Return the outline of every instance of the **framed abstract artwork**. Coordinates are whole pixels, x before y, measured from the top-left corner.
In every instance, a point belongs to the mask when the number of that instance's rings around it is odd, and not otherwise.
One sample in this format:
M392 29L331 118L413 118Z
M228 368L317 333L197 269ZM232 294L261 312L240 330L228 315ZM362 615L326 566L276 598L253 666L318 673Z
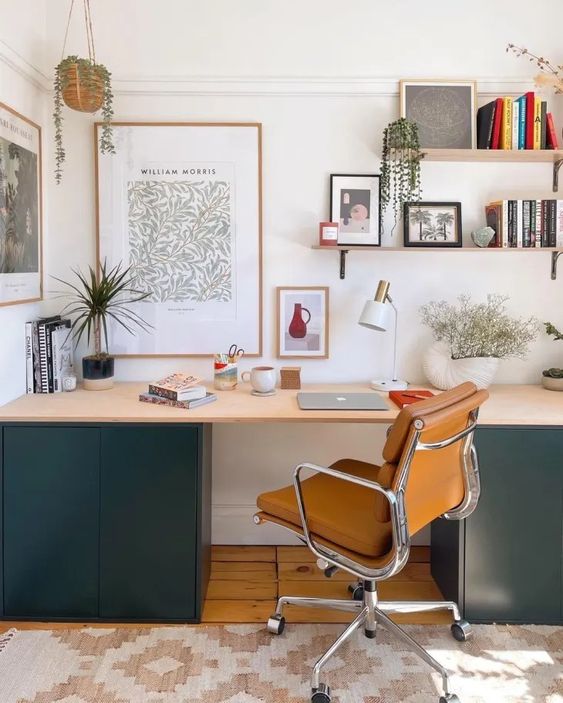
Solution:
M32 302L42 300L42 194L41 171L41 127L0 102L0 306Z
M317 358L326 359L329 355L329 319L328 315L329 295L329 287L277 287L277 358Z
M467 149L476 148L476 82L472 80L440 80L436 79L422 80L400 80L400 115L418 124L420 148L462 148Z
M462 247L461 202L417 202L417 203L404 203L404 246L409 247Z
M366 175L332 174L330 178L330 220L339 224L338 239L338 245L348 245L379 246L381 233L380 182L380 175Z
M261 124L255 123L135 123L115 122L113 126L116 153L103 155L96 149L98 260L130 266L136 289L150 294L147 298L132 305L133 310L152 326L150 331L129 335L116 323L109 328L110 346L117 356L211 356L228 348L234 343L245 350L246 356L259 356L262 352ZM96 125L96 145L100 137L100 125Z

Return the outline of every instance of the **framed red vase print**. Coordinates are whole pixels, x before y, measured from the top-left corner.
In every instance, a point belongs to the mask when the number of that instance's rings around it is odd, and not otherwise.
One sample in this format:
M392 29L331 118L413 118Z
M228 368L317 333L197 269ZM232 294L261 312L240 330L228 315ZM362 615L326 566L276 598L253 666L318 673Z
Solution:
M312 358L327 359L329 354L329 328L328 319L329 291L328 287L277 287L277 358Z

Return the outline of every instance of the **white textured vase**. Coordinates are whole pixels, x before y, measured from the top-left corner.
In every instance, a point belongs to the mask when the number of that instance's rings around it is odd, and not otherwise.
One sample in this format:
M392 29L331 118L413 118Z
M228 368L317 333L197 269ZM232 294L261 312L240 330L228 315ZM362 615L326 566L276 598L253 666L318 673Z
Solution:
M478 357L459 359L452 359L447 345L442 342L437 342L428 349L423 359L423 370L430 383L438 389L445 390L452 388L466 381L472 381L479 388L487 388L492 382L498 369L499 359L494 357Z

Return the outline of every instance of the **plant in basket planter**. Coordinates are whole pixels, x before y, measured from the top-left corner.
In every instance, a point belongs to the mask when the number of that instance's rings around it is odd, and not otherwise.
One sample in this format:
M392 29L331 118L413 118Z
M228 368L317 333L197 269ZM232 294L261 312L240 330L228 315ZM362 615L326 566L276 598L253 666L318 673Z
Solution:
M554 368L547 369L542 372L542 384L547 390L563 391L563 368ZM556 327L549 322L544 323L546 333L554 338L554 341L563 340L563 333L559 331Z
M61 312L61 316L68 313L72 319L70 333L74 335L76 346L85 334L89 346L92 335L94 340L94 354L84 357L82 361L84 388L88 390L104 390L113 386L114 366L114 357L108 353L108 321L111 319L133 335L135 327L146 331L152 327L129 307L131 303L139 302L151 294L134 288L130 267L124 269L121 262L109 270L105 261L100 267L100 274L97 278L95 272L90 266L88 276L82 274L80 270L72 270L78 280L76 284L53 277L71 290L66 293L61 293L60 297L70 299ZM104 341L102 346L102 334Z
M420 308L423 323L431 329L437 342L428 350L423 360L423 366L426 377L436 387L443 390L451 388L465 381L472 381L480 388L486 388L492 383L501 359L512 357L525 358L530 343L536 338L539 328L538 321L532 317L525 319L511 317L506 311L507 295L489 294L485 303L472 303L470 295L459 295L457 304L451 304L444 301L433 301Z

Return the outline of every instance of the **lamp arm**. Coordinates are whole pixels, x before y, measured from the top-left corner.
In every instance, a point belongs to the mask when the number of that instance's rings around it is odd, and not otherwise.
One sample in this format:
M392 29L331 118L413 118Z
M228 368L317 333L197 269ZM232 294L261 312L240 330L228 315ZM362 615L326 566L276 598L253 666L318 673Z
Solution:
M393 350L393 363L392 380L397 381L396 365L397 361L397 339L398 317L398 311L390 296L387 296L390 304L394 311L395 315L394 341Z

